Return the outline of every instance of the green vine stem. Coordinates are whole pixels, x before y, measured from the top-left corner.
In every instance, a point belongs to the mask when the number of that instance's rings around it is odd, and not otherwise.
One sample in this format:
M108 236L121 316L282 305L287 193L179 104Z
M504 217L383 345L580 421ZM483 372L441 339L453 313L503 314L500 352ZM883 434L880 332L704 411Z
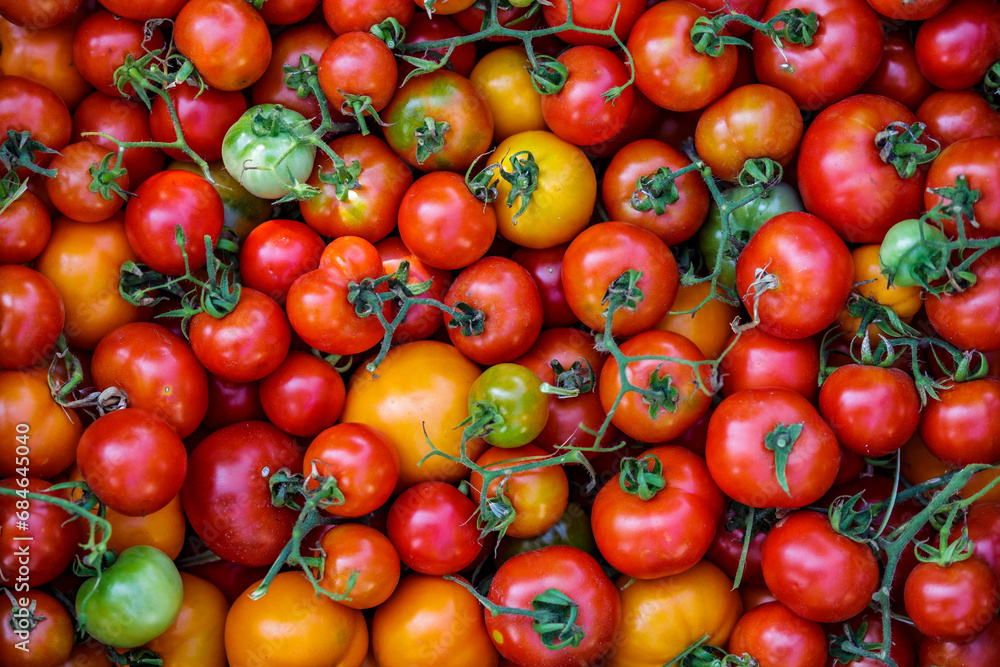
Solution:
M115 665L121 667L158 667L163 665L163 660L161 656L148 648L138 648L129 650L123 653L120 653L112 647L106 647L106 657Z
M900 177L905 179L913 177L916 173L918 166L932 162L941 151L940 143L933 138L929 139L937 146L932 150L928 151L928 145L918 142L926 129L926 125L917 121L909 126L902 122L891 122L880 132L876 134L875 144L879 151L880 159L886 164L892 165Z
M7 131L7 139L0 143L0 163L8 172L14 172L22 168L40 175L51 178L57 174L57 170L42 168L36 162L36 153L51 154L58 154L58 152L33 139L29 131L19 131L11 129Z
M482 596L476 589L461 578L446 574L444 579L457 583L473 595L493 617L503 614L528 617L533 620L532 628L539 636L543 645L550 650L557 650L568 647L578 647L585 637L585 629L577 623L580 608L571 597L557 589L549 589L535 596L531 602L531 609L501 606Z
M752 46L747 42L738 38L720 34L727 23L734 21L744 24L768 37L783 56L786 43L800 45L807 47L811 46L815 35L819 28L818 15L814 12L805 12L797 7L779 12L767 22L761 22L743 14L733 13L722 13L712 17L699 17L690 31L692 44L697 52L714 57L720 56L727 45Z
M709 635L705 634L686 648L662 667L759 667L758 661L746 653L741 656L733 655L718 647L708 644Z

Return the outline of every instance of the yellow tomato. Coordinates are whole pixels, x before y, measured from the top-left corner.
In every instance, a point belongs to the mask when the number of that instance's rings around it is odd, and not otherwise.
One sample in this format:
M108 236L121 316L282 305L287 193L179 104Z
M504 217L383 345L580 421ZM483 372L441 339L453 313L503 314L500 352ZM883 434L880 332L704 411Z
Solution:
M916 485L940 476L954 468L936 458L926 447L919 435L915 433L900 451L901 461L901 476L912 485ZM958 494L964 498L968 498L977 493L1000 475L1000 470L985 470L973 475ZM987 502L1000 502L1000 485L999 483L973 504Z
M738 591L731 590L732 582L720 569L705 559L681 574L656 579L631 581L628 577L620 577L617 583L622 601L622 623L615 645L608 657L607 667L658 667L670 661L705 634L709 635L708 644L725 648L732 630L743 611L743 604Z
M865 298L871 298L880 304L890 307L901 318L907 321L917 313L922 305L921 288L911 287L889 286L887 280L881 271L879 260L880 244L869 244L857 247L851 252L855 270L854 282L874 281L854 288L856 292Z
M524 48L520 46L508 46L500 48L485 55L477 62L469 77L472 82L483 95L492 111L494 119L494 142L500 142L515 134L526 131L547 129L541 110L542 97L531 85L530 65Z
M501 164L491 172L498 181L498 197L492 204L497 215L498 231L505 238L523 247L542 249L569 242L588 225L596 202L597 184L593 167L581 149L546 131L529 131L516 134L501 142L492 155L491 162ZM522 206L522 195L517 196L509 207L507 201L512 185L500 176L500 169L508 173L513 170L512 158L523 160L529 152L538 168L537 185L525 210L515 218Z
M459 456L462 429L455 427L468 417L467 402L470 386L481 374L480 368L451 345L436 341L416 341L392 348L374 373L360 367L350 380L341 421L368 424L385 434L393 443L399 453L400 469L397 493L421 481L434 480L453 482L463 479L470 472L462 465L438 456L431 456L419 466L420 461L432 451L424 435L440 450L453 456ZM477 439L468 443L467 454L474 460L487 448L484 441Z
M125 233L123 211L104 221L93 223L77 222L63 216L54 221L50 241L36 261L36 269L52 281L64 299L66 317L64 330L69 344L92 350L106 334L124 324L148 319L152 310L131 305L120 296L118 288L121 265L126 261L139 261L129 244Z
M376 609L371 632L372 646L375 658L381 667L496 667L499 656L487 633L483 608L476 598L459 584L439 577L411 574L403 579L391 597Z
M653 329L670 331L683 335L693 342L707 359L715 359L721 355L732 333L731 323L739 315L739 309L717 299L712 299L693 314L667 314ZM688 310L700 305L708 295L711 288L710 281L687 286L680 286L670 312L680 312Z
M172 667L227 667L224 639L224 631L229 604L224 594L213 584L203 579L181 571L183 586L183 597L180 611L176 620L163 634L145 645L163 659L163 664Z

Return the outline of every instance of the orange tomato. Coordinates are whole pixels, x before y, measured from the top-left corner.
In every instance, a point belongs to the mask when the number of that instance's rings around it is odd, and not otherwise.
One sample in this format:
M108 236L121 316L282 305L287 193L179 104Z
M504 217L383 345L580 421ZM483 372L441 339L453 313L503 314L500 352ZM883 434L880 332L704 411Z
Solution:
M80 73L73 61L73 41L77 26L86 14L84 10L50 28L39 29L19 26L0 18L0 74L24 76L44 84L59 96L71 111L94 89Z
M400 561L398 553L389 538L373 528L362 524L348 523L335 526L322 536L320 545L326 557L320 585L332 593L349 595L350 599L341 603L355 609L366 609L374 607L385 601L394 591L400 577ZM348 593L347 585L350 578L355 571L357 576L353 586Z
M901 476L912 485L919 484L939 476L954 468L936 458L926 447L919 435L916 432L900 451L901 461ZM1000 475L1000 470L985 470L973 475L959 493L963 498L968 498L977 493ZM998 484L972 504L977 504L985 502L1000 502L1000 484Z
M687 286L681 285L668 314L653 329L675 332L684 336L693 342L707 359L715 359L722 354L732 333L731 323L739 314L739 309L717 299L710 300L695 313L677 314L695 307L702 303L711 291L710 281Z
M171 667L227 667L224 639L224 631L229 604L223 593L213 583L182 571L183 597L180 611L175 621L163 634L146 644L146 648L153 650Z
M515 134L526 131L547 129L541 110L542 96L532 87L528 56L522 46L506 46L484 55L476 64L469 77L472 82L484 97L494 116L494 142L500 142Z
M83 430L82 422L73 409L60 407L52 398L44 374L33 370L28 371L0 370L0 431L6 435L0 440L0 477L15 476L18 447L27 446L31 475L47 479L62 472L71 465L75 459L77 445Z

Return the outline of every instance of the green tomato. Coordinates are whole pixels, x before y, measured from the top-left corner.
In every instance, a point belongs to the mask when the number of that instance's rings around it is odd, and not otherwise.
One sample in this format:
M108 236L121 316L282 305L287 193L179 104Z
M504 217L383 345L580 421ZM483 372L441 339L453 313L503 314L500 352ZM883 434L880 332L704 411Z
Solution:
M798 193L791 185L780 183L766 195L758 198L732 212L730 228L731 233L727 242L723 234L721 212L713 201L708 216L700 231L699 245L709 271L715 271L720 244L726 241L721 263L722 267L719 277L719 283L730 288L735 288L735 269L736 261L743 248L755 232L766 222L777 215L790 211L804 211L805 209ZM742 187L735 187L722 194L727 202L736 202L751 194L751 189Z
M277 199L288 194L292 185L305 182L312 173L316 150L316 145L304 139L313 133L309 121L299 113L279 105L263 104L248 109L228 130L223 141L222 155L226 170L253 195L267 199Z
M76 596L76 613L84 629L99 642L119 648L136 648L159 636L173 624L180 610L183 594L182 580L176 566L168 556L154 547L140 545L124 549L113 564L98 577L92 577L82 584Z
M471 386L468 398L468 407L474 434L485 439L491 445L503 448L517 447L530 443L544 429L549 413L549 396L541 391L541 381L535 373L526 367L511 363L503 363L487 368Z
M879 258L881 271L893 285L904 287L924 287L944 274L943 268L946 264L947 250L942 244L947 243L947 238L939 228L916 219L909 219L898 222L889 229L880 245Z
M242 242L256 226L273 217L271 202L251 194L227 171L222 161L209 163L210 174L215 182L215 188L222 199L224 208L224 228L230 228ZM195 163L173 160L167 164L166 169L179 169L202 175L202 171Z
M591 526L590 517L582 507L575 503L570 503L560 519L546 533L530 538L516 538L505 536L496 548L495 562L498 567L514 556L548 546L561 545L573 546L598 557L598 549Z

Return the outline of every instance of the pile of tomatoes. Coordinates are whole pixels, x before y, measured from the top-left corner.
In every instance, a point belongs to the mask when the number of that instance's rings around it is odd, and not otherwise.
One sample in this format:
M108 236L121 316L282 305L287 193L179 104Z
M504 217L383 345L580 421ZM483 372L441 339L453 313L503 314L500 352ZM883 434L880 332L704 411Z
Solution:
M149 665L215 667L585 666L942 667L1000 663L1000 290L1000 7L996 0L206 0L0 0L0 616L0 666Z

